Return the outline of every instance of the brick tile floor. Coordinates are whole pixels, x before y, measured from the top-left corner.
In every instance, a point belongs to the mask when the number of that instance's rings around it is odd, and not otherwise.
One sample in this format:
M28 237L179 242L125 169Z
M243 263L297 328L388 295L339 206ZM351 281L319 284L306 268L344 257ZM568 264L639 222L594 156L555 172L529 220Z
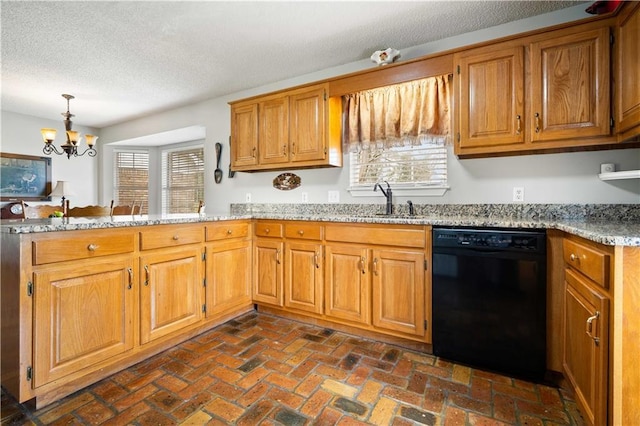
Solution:
M2 425L44 424L61 425L258 425L445 425L583 425L582 420L571 397L561 390L455 364L427 354L259 313L250 313L120 372L40 410L31 411L2 392Z

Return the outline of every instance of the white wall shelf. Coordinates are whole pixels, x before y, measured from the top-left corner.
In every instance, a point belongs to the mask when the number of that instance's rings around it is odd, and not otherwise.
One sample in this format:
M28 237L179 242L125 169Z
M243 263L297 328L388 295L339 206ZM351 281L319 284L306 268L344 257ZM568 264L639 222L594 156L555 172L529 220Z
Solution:
M640 170L630 170L628 171L622 171L614 172L602 173L597 176L604 181L611 180L634 179L640 179Z

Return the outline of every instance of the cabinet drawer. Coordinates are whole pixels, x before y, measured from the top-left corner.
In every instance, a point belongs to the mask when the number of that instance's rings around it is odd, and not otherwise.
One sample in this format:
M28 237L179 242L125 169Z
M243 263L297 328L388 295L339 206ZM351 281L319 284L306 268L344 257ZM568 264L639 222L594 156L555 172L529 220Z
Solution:
M283 237L283 226L281 223L269 222L265 222L259 221L261 222L256 222L255 227L255 235L263 237Z
M236 238L246 238L249 234L249 223L245 222L220 222L219 224L211 225L207 225L205 229L206 241L215 241Z
M140 232L140 244L141 250L147 250L166 247L170 247L189 244L202 243L204 239L204 231L201 225L192 226L178 225L170 225L154 227Z
M363 227L353 224L350 226L327 226L326 231L326 240L353 243L369 244L393 246L425 248L426 243L426 232L423 226L399 226L395 227L391 226L380 227L367 225Z
M605 288L609 288L609 268L610 258L608 254L601 252L596 249L576 241L564 239L563 244L563 255L565 263L571 267L577 270Z
M57 233L48 236L44 239L39 239L33 242L33 262L35 265L82 259L116 254L129 253L134 251L134 231L120 232L82 231L82 233L74 233L71 235L61 235Z
M312 223L298 222L293 223L287 223L285 226L285 237L290 238L306 239L321 240L323 237L323 226L319 224Z

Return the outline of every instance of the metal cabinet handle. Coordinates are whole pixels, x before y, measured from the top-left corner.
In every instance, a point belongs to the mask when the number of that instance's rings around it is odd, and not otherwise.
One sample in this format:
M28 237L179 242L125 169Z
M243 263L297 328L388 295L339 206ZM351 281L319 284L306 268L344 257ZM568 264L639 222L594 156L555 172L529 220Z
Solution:
M373 269L374 275L378 276L377 264L378 266L378 259L376 258L374 258L373 263Z
M520 115L516 115L516 125L517 123L516 130L516 134L521 134L521 117Z
M179 240L179 234L178 236L177 234L173 236L172 239L175 241Z
M256 147L253 147L252 150L252 158L255 158L256 156Z
M285 155L286 157L287 153L287 148L286 144L284 145L283 146L283 155Z
M133 272L132 268L127 268L127 271L129 276L128 289L132 289L133 283Z
M230 229L227 230L227 235L231 235L232 234L232 230Z
M150 278L150 274L149 269L147 265L144 266L145 272L145 278L144 285L147 286L149 285Z
M270 230L269 228L265 228L264 232L266 233L264 234L269 234Z
M99 246L95 244L90 244L87 246L87 250L92 251L96 251Z
M301 237L302 236L304 235L304 231L303 230L299 230L298 233Z
M571 262L579 262L580 260L579 256L573 253L571 253L569 258Z
M361 257L360 262L360 267L362 274L365 274L366 272L365 265L366 261L365 257Z
M540 114L536 112L534 115L535 119L535 132L538 133L540 132Z
M296 155L296 147L295 142L291 144L291 155L294 156Z
M589 337L593 339L596 345L599 345L599 337L594 336L593 333L593 321L598 319L600 314L597 310L594 315L590 317L586 320L586 333Z
M278 264L282 263L280 261L280 251L278 248L276 251L276 263Z
M319 265L318 258L319 260L319 255L316 251L316 253L314 253L314 261L316 269L319 269L320 266Z

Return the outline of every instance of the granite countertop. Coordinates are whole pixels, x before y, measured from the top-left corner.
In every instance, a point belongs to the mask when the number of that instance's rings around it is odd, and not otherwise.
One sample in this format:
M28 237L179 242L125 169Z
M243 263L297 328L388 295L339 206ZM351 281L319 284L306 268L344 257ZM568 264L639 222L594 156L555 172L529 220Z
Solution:
M257 213L237 214L223 213L215 214L149 215L79 218L63 218L20 220L2 220L0 227L0 232L18 234L74 230L98 229L167 224L191 223L247 219L302 220L328 222L363 223L411 224L418 225L487 227L496 228L557 229L606 245L635 246L640 247L640 221L631 221L550 219L531 219L489 215L485 216L438 214L418 215L414 216L402 215L386 216L375 214L306 214L266 212Z

